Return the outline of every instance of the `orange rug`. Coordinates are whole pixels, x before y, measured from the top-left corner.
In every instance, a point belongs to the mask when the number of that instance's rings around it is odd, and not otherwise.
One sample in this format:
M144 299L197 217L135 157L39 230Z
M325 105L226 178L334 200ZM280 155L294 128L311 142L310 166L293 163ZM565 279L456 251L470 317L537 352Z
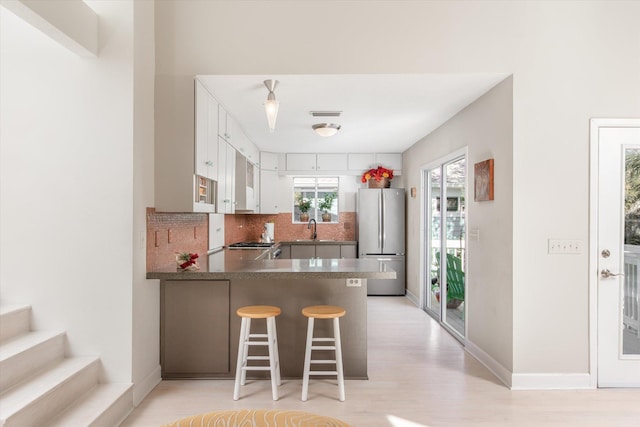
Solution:
M188 417L163 426L166 427L286 427L349 427L349 424L343 422L337 419L301 411L273 410L234 410L216 411Z

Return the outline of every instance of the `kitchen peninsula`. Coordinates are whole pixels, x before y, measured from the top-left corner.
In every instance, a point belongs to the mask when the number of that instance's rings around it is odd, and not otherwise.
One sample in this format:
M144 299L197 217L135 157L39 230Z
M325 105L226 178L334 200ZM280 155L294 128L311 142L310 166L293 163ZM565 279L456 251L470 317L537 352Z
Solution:
M338 305L346 308L347 314L341 321L345 378L367 379L367 302L366 279L392 279L397 274L383 262L367 259L272 259L273 250L224 250L200 259L200 269L195 271L176 271L175 265L146 274L148 279L160 279L161 292L160 329L162 378L233 378L238 348L240 320L235 313L238 308L247 305L276 305L283 310L276 320L280 353L281 371L283 378L301 378L303 370L306 329L306 319L301 313L302 308L309 305ZM318 322L316 334L329 333L330 322Z

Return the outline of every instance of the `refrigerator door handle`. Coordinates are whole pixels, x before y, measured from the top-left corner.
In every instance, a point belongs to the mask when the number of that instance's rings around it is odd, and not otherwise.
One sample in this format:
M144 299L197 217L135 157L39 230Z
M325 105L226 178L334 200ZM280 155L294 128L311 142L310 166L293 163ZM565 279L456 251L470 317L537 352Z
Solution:
M382 195L381 193L378 197L378 247L381 252L382 248L382 232L383 234L382 225L383 221L382 220L382 213L383 215L382 206Z

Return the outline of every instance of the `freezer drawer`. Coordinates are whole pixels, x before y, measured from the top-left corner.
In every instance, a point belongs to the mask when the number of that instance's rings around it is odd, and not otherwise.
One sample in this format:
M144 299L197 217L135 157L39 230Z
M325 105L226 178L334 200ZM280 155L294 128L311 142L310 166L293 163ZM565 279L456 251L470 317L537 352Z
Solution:
M390 268L395 271L397 276L396 279L367 279L367 295L405 295L405 256L362 256L359 258L368 258L377 260L385 263Z

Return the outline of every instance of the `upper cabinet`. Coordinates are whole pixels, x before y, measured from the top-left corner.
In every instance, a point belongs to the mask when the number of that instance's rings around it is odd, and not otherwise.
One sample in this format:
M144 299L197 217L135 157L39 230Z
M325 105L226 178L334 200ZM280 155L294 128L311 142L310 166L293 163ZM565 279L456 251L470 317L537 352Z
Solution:
M196 80L195 85L195 173L200 176L215 180L217 179L218 171L217 145L218 123L219 119L218 114L218 103L209 93L200 82Z
M321 172L332 172L343 171L347 169L347 158L346 154L318 154L296 153L288 153L286 156L286 171Z
M246 135L236 120L230 115L226 111L222 105L218 105L218 135L227 142L234 146L236 150L246 157L248 161L255 165L259 165L259 150Z
M266 152L260 152L260 175L259 208L259 212L263 214L276 214L280 212L278 207L279 191L278 160L278 154Z
M155 146L155 163L156 171L155 194L155 207L158 212L215 212L215 203L214 192L218 171L217 144L218 120L218 103L202 84L199 80L195 79L192 84L194 121L193 132L193 140L161 139L157 140ZM179 114L172 105L167 107L167 114Z
M286 156L286 169L279 172L281 175L292 174L314 174L318 175L327 174L358 175L369 169L379 166L383 166L394 170L394 174L401 175L402 169L402 153L360 153L338 154L330 154L320 153L316 154L304 153L288 153Z

